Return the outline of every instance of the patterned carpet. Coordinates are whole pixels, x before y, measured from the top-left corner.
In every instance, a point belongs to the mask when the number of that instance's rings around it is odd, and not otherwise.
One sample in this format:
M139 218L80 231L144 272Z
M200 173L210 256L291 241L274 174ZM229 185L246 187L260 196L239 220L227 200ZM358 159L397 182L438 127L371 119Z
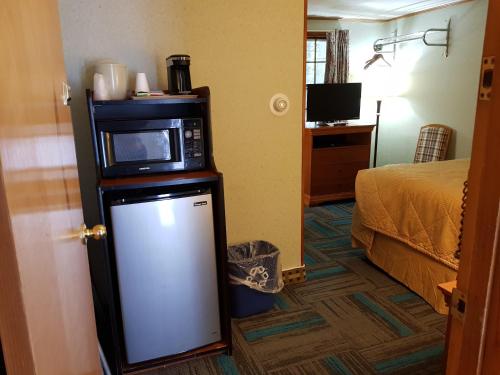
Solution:
M272 374L276 375L323 374L355 375L362 374L443 374L442 362L446 317L438 314L419 297L372 265L366 258L363 250L351 248L350 231L353 202L305 209L305 260L307 268L307 282L288 286L277 296L275 307L270 312L243 319L233 320L233 356L210 357L147 373L153 375L216 374L235 375Z

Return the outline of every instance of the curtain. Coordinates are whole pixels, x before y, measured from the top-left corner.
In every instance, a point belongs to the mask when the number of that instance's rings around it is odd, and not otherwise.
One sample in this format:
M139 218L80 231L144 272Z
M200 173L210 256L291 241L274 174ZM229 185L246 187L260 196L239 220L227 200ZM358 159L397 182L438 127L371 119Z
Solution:
M327 50L326 50L325 83L347 83L349 74L349 30L341 30L335 29L335 30L326 34L326 44Z

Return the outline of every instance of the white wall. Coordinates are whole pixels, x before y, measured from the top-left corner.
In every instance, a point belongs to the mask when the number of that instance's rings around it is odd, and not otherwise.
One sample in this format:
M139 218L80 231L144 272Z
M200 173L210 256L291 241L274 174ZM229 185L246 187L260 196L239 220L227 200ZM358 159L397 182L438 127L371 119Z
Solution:
M214 154L217 166L224 174L227 230L229 243L258 239L269 240L281 249L283 268L301 266L301 143L303 114L302 109L304 4L303 0L243 1L208 0L86 0L59 0L66 68L73 89L72 112L76 136L84 141L79 149L79 167L81 180L94 174L88 124L88 117L84 102L84 88L89 87L93 63L96 59L111 58L128 65L132 77L137 71L146 72L152 87L166 88L166 72L165 57L177 53L190 54L193 87L208 85L211 89ZM284 117L276 117L271 114L268 103L272 95L278 92L287 94L291 102L290 110ZM90 199L96 194L88 190L85 195ZM279 35L278 41L272 35Z
M393 67L388 68L380 64L358 74L367 90L363 106L363 113L375 112L373 104L378 96L390 95L383 99L380 123L378 165L393 163L412 162L420 126L431 123L438 123L450 126L455 130L451 141L448 158L461 158L470 156L476 105L476 95L478 87L482 49L487 10L487 0L477 0L389 22L369 23L343 21L340 25L351 30L351 69L358 69L374 53L372 46L375 39L390 35L397 28L398 34L412 33L430 28L444 28L451 17L451 28L449 58L444 56L444 49L440 47L426 47L420 40L399 44L397 48L394 62L390 55L386 56ZM322 21L309 21L308 29L318 31L339 26L339 21L330 21L329 25Z
M450 51L447 59L443 54L443 49L439 47L425 47L419 42L401 44L397 50L395 68L398 72L396 78L405 77L407 88L401 92L401 97L386 103L387 115L384 119L380 134L381 162L388 163L398 160L411 162L413 151L409 153L405 144L412 145L418 136L419 126L430 123L438 123L450 126L454 131L448 156L452 158L470 157L478 89L484 32L487 10L487 0L477 0L470 2L412 17L401 19L391 25L394 30L397 26L398 33L409 33L416 30L423 30L434 27L445 27L447 22L451 17ZM384 145L392 147L390 153Z

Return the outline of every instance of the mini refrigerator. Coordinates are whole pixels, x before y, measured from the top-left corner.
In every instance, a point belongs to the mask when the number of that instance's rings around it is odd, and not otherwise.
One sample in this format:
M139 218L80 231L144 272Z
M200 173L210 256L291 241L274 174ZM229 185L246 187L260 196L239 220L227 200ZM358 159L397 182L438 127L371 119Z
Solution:
M123 337L127 361L131 364L186 352L221 340L221 333L212 201L210 190L195 190L191 191L118 199L111 202L110 211L123 330Z

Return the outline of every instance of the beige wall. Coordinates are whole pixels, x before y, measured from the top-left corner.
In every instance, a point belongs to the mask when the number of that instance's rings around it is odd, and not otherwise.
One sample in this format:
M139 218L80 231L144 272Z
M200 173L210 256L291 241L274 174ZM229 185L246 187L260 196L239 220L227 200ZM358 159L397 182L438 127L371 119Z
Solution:
M228 241L232 243L254 239L265 239L277 245L282 251L284 269L300 266L301 232L301 165L303 0L275 0L240 1L218 0L145 0L141 1L101 0L76 1L72 0L60 0L66 68L73 91L72 109L75 131L81 139L88 139L88 122L83 96L84 87L89 87L91 66L96 59L111 58L128 65L132 77L139 71L146 72L152 87L166 88L165 56L177 53L189 53L192 59L191 72L193 86L209 85L212 95L212 119L215 159L217 166L224 174ZM269 98L278 91L290 96L291 110L283 117L273 117L268 106ZM82 156L79 160L81 179L93 173L91 146L88 140L79 150ZM86 191L83 198L92 199L93 191ZM90 219L95 218L95 213L89 213Z
M379 138L378 165L408 162L412 162L420 126L431 123L441 123L454 128L448 158L470 157L471 149L482 48L487 10L487 0L475 0L391 22L317 21L308 21L308 29L318 31L341 27L351 30L351 48L350 63L352 80L363 82L362 116L369 121L375 121L375 102L378 98L383 97ZM373 43L376 39L390 35L396 28L399 34L411 33L428 29L445 27L450 17L452 22L451 26L449 58L444 56L444 49L439 47L426 47L420 40L399 44L393 61L391 55L385 55L392 67L377 64L365 71L361 68L366 60L373 56Z

